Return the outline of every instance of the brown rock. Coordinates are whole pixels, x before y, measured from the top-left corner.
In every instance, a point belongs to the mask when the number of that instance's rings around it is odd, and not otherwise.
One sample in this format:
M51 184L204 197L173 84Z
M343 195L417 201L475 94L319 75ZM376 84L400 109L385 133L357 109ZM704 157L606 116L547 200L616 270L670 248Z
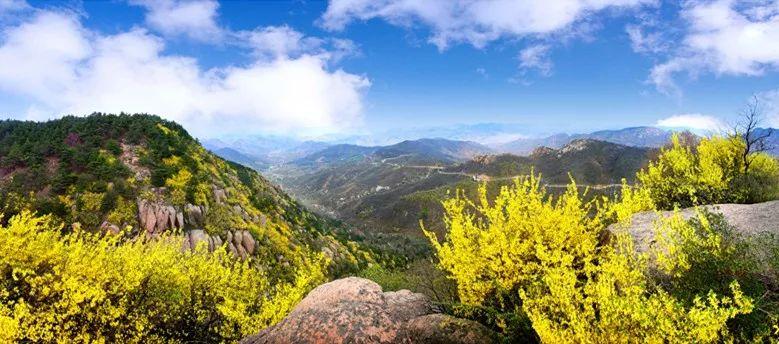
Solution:
M382 292L381 287L375 283L366 279L350 277L323 284L311 291L294 309L286 318L276 325L266 329L258 334L242 339L242 344L278 343L398 343L489 343L497 340L497 335L479 324L447 316L430 317L435 311L430 301L426 296L404 290L396 292Z
M256 242L251 233L245 230L244 229L242 237L243 235L242 245L249 256L254 254Z
M233 254L234 257L239 257L238 251L231 241L227 241L227 248L230 253Z
M156 223L156 217L154 211L147 206L144 214L140 216L145 219L144 222L145 220L143 227L147 233L152 234L154 233L154 231Z
M176 227L179 229L183 229L184 227L184 220L183 213L181 212L177 212L176 217Z
M120 233L121 231L119 227L107 221L104 221L100 226L99 228L104 232L109 233L116 235Z
M237 248L241 246L242 246L243 236L243 235L242 231L238 230L237 230L233 232L233 239L232 241L236 247Z

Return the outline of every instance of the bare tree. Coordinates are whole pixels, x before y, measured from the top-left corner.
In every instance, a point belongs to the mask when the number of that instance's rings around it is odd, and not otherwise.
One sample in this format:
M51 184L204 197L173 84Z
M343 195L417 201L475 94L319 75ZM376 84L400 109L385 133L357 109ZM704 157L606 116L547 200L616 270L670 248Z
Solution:
M745 147L741 157L744 168L744 174L748 173L755 153L768 151L772 149L768 139L773 134L773 129L767 129L759 130L764 118L764 111L757 96L754 96L747 104L740 114L740 121L735 125L733 130L736 137L741 137L744 141Z

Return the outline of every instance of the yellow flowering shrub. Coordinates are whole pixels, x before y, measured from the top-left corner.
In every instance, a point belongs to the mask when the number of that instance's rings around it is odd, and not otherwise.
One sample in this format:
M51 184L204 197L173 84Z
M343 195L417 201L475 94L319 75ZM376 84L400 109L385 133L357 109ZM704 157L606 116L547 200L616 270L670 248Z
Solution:
M547 343L715 342L728 333L726 322L739 314L752 312L751 299L743 295L737 282L730 285L731 297L723 297L711 292L699 295L688 305L654 284L647 274L647 257L634 249L632 239L627 233L605 234L605 226L616 220L625 224L633 213L651 208L648 191L627 189L618 202L584 202L573 182L560 197L550 197L540 185L539 178L532 176L502 189L494 200L487 200L485 186L481 187L479 204L472 203L460 195L445 201L447 238L440 244L433 234L428 233L442 269L456 282L461 301L466 304L495 306L506 312L524 313L528 317L537 336Z
M507 299L500 302L516 299L518 289L537 279L550 264L581 265L592 259L598 243L598 233L602 227L600 219L586 216L594 205L580 200L575 184L571 184L566 192L555 201L547 197L540 187L540 178L532 176L526 179L517 179L513 187L502 187L497 197L491 202L487 199L486 186L482 185L479 190L479 203L475 204L460 194L444 202L448 232L446 241L440 245L433 233L427 232L440 261L441 268L448 272L457 283L461 301L467 304L479 304L489 296Z
M150 240L137 239L129 242L121 242L119 236L104 236L77 231L63 236L48 217L35 217L26 211L10 219L7 227L0 227L0 341L45 342L207 342L231 342L273 324L289 311L310 288L324 280L325 257L317 255L296 266L294 278L288 281L276 280L271 272L260 269L250 262L232 259L223 249L210 254L202 245L196 252L182 252L180 242L173 236Z
M682 143L676 134L669 148L663 149L657 160L650 163L648 167L637 174L638 181L649 192L657 207L661 209L672 209L676 207L686 207L703 204L722 203L749 203L765 201L779 197L779 162L774 158L764 153L750 153L752 163L748 171L745 171L742 155L745 149L744 140L738 137L718 137L704 138L694 147Z

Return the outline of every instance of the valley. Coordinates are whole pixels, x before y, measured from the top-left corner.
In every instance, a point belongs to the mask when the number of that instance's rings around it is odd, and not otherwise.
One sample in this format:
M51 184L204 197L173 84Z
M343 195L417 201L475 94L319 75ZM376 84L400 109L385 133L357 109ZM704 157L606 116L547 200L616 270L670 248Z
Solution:
M589 191L590 195L613 195L622 185L622 178L631 184L636 173L657 153L660 137L668 137L669 133L643 129L649 133L641 137L637 144L651 142L653 147L638 147L587 138L573 138L557 148L538 146L525 156L502 152L496 147L490 147L473 142L438 139L407 140L394 145L372 147L344 144L334 145L302 157L294 157L260 171L308 207L320 213L340 219L350 224L358 234L377 233L417 241L419 246L412 255L424 253L425 240L420 225L420 220L431 230L443 234L442 208L439 199L461 190L474 197L478 185L485 183L492 192L497 192L501 186L512 184L514 179L525 177L533 173L542 175L543 185L553 193L565 191L572 177L580 189ZM637 129L631 128L623 135L613 134L605 137L626 137L635 133ZM604 137L603 133L576 137L592 136ZM655 139L647 141L644 137L648 135Z

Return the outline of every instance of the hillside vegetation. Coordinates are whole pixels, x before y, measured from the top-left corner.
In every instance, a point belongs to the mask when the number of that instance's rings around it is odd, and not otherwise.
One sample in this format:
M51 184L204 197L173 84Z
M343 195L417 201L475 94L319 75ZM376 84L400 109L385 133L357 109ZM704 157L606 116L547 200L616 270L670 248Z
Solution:
M749 238L738 234L719 216L702 210L687 222L679 214L655 223L655 244L649 252L636 250L634 240L624 228L629 226L633 214L644 211L729 201L756 202L777 198L779 183L779 161L763 153L750 153L751 166L748 170L740 163L744 147L741 137L703 139L695 145L684 145L675 137L671 146L662 150L659 158L638 174L636 186L624 185L619 197L584 200L585 194L572 182L560 196L550 195L536 175L514 180L513 185L501 187L496 196L489 198L486 186L482 185L475 200L458 193L444 202L446 233L443 239L428 231L440 268L458 287L454 313L479 319L517 341L537 341L553 343L683 342L690 343L714 343L722 341L757 342L775 340L779 307L777 238L768 233ZM605 229L611 224L616 224L612 232Z
M311 213L251 169L224 160L208 152L179 125L154 116L93 114L87 117L68 117L43 123L10 121L0 122L0 212L3 216L0 243L0 323L11 337L21 341L47 341L62 337L75 341L184 341L200 337L210 341L233 341L276 321L311 288L326 279L359 270L374 262L374 252L349 239L348 231L337 222Z

